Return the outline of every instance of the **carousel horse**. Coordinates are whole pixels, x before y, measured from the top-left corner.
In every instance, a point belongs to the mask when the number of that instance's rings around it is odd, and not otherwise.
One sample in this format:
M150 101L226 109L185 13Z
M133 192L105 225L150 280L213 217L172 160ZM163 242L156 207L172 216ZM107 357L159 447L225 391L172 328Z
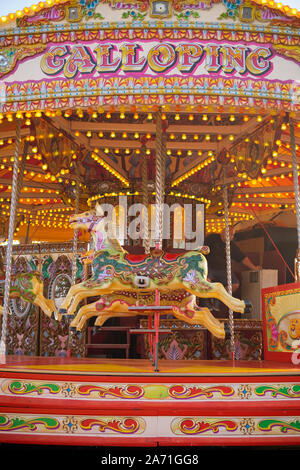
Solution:
M153 250L151 254L141 255L129 255L121 246L109 227L100 205L96 205L96 210L70 216L70 224L73 229L85 229L92 233L96 250L92 260L93 274L88 280L72 286L62 304L59 313L73 315L81 301L89 297L101 296L118 292L153 292L157 290L161 293L182 290L189 292L192 296L204 298L216 298L223 302L227 307L236 312L243 313L250 308L249 302L234 298L227 292L221 283L211 283L207 281L207 262L205 256L209 251L208 247L203 247L197 250L189 251L183 254L166 253L160 250ZM195 323L204 323L204 317L209 325L209 317L213 318L208 309L200 309L202 313ZM70 325L77 327L80 317L77 323L76 317ZM116 311L121 306L115 303ZM189 315L185 315L185 322Z
M42 275L38 272L34 271L32 272L17 274L11 276L11 284L9 298L20 298L24 301L37 305L48 317L53 318L60 321L61 315L58 314L57 309L53 300L45 298L43 294L43 282ZM3 308L4 307L0 306L0 314L4 313L3 312Z
M137 306L140 299L139 293L131 292L118 291L111 294L104 295L100 300L84 306L80 308L75 318L70 324L70 328L81 331L89 318L97 316L94 326L101 327L109 318L118 317L130 317L138 315L145 315L145 311L136 310L132 308ZM185 291L174 290L169 292L162 292L160 296L160 306L171 306L170 310L176 318L187 323L197 325L202 325L216 337L224 339L228 331L227 325L214 318L208 308L196 306L196 297ZM155 297L150 293L143 293L142 300L144 306L153 305L155 302ZM147 315L153 315L153 312L147 311Z

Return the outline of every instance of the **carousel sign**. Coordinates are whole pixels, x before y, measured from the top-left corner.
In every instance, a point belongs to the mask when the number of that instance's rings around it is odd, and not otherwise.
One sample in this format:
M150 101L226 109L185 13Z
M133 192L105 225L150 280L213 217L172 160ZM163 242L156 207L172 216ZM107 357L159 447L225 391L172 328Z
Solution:
M214 43L182 42L173 44L168 42L154 44L144 43L125 42L120 44L102 43L92 45L70 44L58 45L50 48L43 56L41 60L41 69L47 76L63 76L68 79L88 75L133 73L166 74L170 71L181 74L211 74L224 73L230 75L252 76L257 77L265 76L272 72L273 68L271 60L274 56L271 48L261 45L248 46L244 45L230 45Z

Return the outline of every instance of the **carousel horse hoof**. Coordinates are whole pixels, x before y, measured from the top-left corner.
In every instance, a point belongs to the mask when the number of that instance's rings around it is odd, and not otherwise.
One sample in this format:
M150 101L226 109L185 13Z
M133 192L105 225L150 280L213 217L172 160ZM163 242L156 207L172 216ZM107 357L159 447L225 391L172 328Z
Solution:
M230 331L229 323L227 322L225 322L224 325L225 337L225 341L230 339L231 336Z
M60 308L59 311L60 314L67 314L67 309Z
M245 306L244 313L247 314L252 312L252 307L253 309L252 303L248 300L244 300Z
M77 328L73 326L71 326L70 325L69 330L71 333L76 333L77 332Z
M57 322L58 318L58 314L57 313L53 311L51 314L51 320L56 320Z

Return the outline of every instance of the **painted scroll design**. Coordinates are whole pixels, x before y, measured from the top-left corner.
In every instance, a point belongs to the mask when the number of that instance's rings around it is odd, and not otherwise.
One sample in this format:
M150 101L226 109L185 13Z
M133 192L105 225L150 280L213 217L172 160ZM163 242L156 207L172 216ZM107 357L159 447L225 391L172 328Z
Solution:
M42 52L46 49L47 45L45 44L40 44L38 45L26 45L5 47L1 49L0 54L0 78L6 75L14 70L18 62L26 58L34 56Z
M111 384L83 383L79 384L63 382L29 381L20 379L16 380L4 380L1 385L0 390L2 394L16 396L40 396L51 398L55 396L60 398L93 399L144 400L153 400L176 401L180 400L189 401L209 400L210 401L247 400L245 401L263 399L269 401L281 399L300 399L300 383L289 383L277 384L269 383L257 385L253 384L212 384L208 386L201 386L197 384L185 385L187 384L175 384L171 385L163 384Z

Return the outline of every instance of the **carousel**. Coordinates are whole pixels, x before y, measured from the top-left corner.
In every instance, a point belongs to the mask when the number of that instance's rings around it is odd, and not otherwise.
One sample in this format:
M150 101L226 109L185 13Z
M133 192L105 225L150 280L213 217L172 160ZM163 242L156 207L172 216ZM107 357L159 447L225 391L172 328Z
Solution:
M0 18L0 230L1 242L0 443L95 446L294 446L300 444L300 166L300 12L271 0L122 0L47 0ZM223 240L224 282L210 278L214 248L208 241L219 234ZM248 261L246 268L233 257L232 228L235 232L235 243Z

